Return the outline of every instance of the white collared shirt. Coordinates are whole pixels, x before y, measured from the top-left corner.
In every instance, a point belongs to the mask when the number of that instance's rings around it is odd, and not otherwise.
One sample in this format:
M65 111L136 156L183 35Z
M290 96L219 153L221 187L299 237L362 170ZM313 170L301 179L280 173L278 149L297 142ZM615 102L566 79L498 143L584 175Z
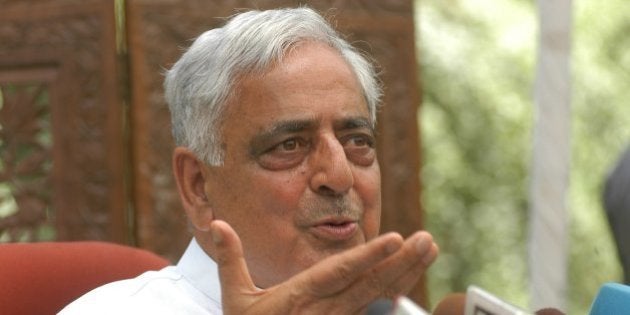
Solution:
M216 263L201 249L197 242L193 239L177 265L165 267L163 270L146 272L135 278L113 282L94 289L65 307L59 314L65 315L76 314L207 314L218 315L222 314L220 285Z

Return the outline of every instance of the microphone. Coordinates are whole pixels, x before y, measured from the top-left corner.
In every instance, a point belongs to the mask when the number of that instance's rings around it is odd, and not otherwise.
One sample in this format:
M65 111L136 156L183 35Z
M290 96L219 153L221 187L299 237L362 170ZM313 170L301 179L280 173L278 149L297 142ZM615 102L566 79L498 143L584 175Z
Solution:
M400 296L393 302L387 299L380 299L373 302L369 304L366 311L366 315L429 315L427 312L408 298L403 296Z
M526 315L527 312L503 300L476 286L472 285L467 288L465 308L465 315L475 315L480 314L487 315Z
M434 310L432 314L437 315L464 315L465 306L466 302L466 294L462 293L456 293L448 295L438 303Z
M432 314L435 315L465 315L465 307L467 298L466 294L462 293L454 293L447 296L438 303ZM564 313L554 308L546 308L535 311L535 315L565 315ZM483 313L483 311L479 309L478 311L482 314L505 314L500 311L496 313Z
M390 314L390 313L393 308L393 303L391 300L387 299L379 299L369 304L365 314L368 315L385 315Z
M535 315L566 315L563 312L555 308L544 308L535 312Z
M476 286L469 286L466 293L457 293L449 294L439 302L433 311L432 315L521 315L532 314L508 303ZM368 305L366 315L429 315L426 311L409 299L403 296L399 296L394 302L388 299L380 299ZM544 308L533 313L536 315L566 315L561 311L554 308ZM606 309L599 313L593 313L592 310L590 315L610 315L621 314L624 312L610 313L610 309ZM622 286L627 290L625 300L630 296L630 287ZM630 299L627 304L626 310L630 310Z
M394 304L394 308L391 314L394 315L429 315L429 313L427 312L408 298L404 296L399 296L396 300Z
M605 315L626 314L630 314L630 287L628 286L616 283L605 283L600 289L592 305L591 306L590 315Z

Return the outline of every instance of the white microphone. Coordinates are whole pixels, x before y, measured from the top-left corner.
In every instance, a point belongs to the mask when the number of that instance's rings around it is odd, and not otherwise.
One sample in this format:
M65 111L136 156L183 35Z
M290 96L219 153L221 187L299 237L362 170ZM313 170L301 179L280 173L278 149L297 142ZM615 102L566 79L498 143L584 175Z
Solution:
M484 290L476 286L472 285L468 287L466 295L465 315L521 315L532 314L506 302Z
M404 296L400 296L395 300L394 307L391 313L393 315L429 315L429 313L408 298Z

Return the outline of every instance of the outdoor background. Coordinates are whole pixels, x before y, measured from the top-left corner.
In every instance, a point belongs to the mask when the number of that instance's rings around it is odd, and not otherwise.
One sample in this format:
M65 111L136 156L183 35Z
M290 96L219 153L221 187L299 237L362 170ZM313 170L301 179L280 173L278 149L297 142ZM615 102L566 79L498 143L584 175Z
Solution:
M421 130L422 160L422 199L427 229L433 233L441 247L441 256L430 270L428 288L433 305L449 292L464 291L468 285L475 284L527 310L529 303L527 257L529 171L532 162L533 88L536 61L538 28L536 2L523 0L422 0L415 3L417 45L423 100L418 117ZM625 0L573 0L572 93L571 141L572 151L569 193L567 207L570 213L569 304L568 314L586 314L601 284L608 281L622 282L621 271L601 200L602 182L630 141L630 3Z

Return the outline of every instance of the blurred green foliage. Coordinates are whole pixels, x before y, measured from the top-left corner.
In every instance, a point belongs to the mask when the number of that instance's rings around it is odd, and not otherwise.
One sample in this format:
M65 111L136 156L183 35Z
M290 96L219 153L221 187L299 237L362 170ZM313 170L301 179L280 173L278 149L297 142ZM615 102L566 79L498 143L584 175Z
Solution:
M426 213L427 229L432 232L441 248L441 254L429 273L429 293L433 305L449 292L465 290L468 285L475 284L521 307L529 308L527 252L529 174L532 157L533 112L533 85L537 48L538 27L536 2L520 0L417 0L416 5L418 55L424 100L418 118L421 126L423 158L422 180L423 186L422 202ZM568 298L570 314L585 314L602 282L622 280L615 249L601 204L602 181L630 140L630 76L630 7L630 2L625 0L589 1L573 1L572 94L572 154L568 208L571 217Z

